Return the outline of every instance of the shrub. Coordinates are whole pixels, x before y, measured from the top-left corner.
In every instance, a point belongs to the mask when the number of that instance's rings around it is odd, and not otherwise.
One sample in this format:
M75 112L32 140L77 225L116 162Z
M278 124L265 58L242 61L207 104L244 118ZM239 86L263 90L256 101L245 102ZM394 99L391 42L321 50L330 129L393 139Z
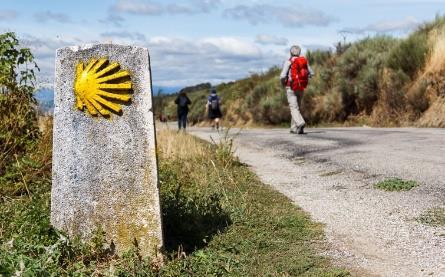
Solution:
M402 70L394 71L387 68L382 74L381 81L379 85L379 89L380 93L378 102L374 109L371 117L374 124L385 126L391 126L398 125L402 116L406 111L406 101L405 94L403 89L405 85L409 80L409 78Z
M34 143L35 139L38 135L37 116L35 107L36 101L33 96L34 88L34 69L38 68L29 49L19 47L19 42L16 38L14 33L6 33L0 35L0 175L3 175L7 166L12 163L19 157Z
M319 65L323 65L333 56L332 51L328 50L316 50L314 51L307 51L306 56L307 59L309 64L312 66Z
M415 32L420 33L429 33L435 29L439 29L444 27L445 25L445 15L436 15L435 20L434 20L430 22L426 22L419 26L417 31Z
M407 93L406 96L407 103L412 111L416 116L416 117L420 116L420 114L427 110L429 106L429 102L427 94L428 81L421 79L415 83Z
M422 69L425 65L426 58L428 54L429 50L428 41L428 33L422 32L416 32L409 36L407 39L399 41L398 45L392 49L388 58L387 62L387 66L392 69L396 71L401 70L413 80L416 74L416 73Z
M343 109L342 97L338 91L333 91L333 92L327 95L323 98L323 112L324 110L322 117L324 121L328 121L329 122L334 121L342 115Z
M207 118L207 114L205 112L205 107L207 103L207 90L198 93L194 93L190 95L189 96L192 102L191 106L190 104L190 109L188 117L189 121L193 124L197 124L196 123L204 120ZM176 109L175 112L176 114Z
M380 36L373 38L367 38L352 45L339 59L336 68L336 86L342 95L342 101L346 116L353 114L357 114L364 111L369 114L372 110L372 108L377 99L378 91L378 85L385 61L388 53L395 43L395 39L384 36Z

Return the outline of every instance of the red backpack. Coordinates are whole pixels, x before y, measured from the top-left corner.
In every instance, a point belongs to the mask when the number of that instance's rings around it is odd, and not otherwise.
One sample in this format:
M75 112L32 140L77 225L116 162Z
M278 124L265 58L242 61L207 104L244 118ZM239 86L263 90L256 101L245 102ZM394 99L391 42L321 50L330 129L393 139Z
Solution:
M308 84L309 76L308 63L305 57L300 56L298 57L291 57L290 60L291 64L289 70L290 74L288 74L289 78L288 80L288 84L291 88L292 90L297 91L302 91L306 88Z

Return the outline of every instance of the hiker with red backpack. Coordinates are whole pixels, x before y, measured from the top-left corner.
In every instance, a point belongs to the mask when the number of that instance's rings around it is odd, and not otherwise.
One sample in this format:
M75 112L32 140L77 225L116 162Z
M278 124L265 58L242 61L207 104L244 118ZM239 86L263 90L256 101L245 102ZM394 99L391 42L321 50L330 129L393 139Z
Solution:
M300 55L301 53L301 48L295 45L290 48L290 58L284 64L280 76L280 80L283 87L285 87L291 115L291 125L290 132L296 134L304 134L305 121L300 112L300 106L304 91L308 84L310 78L313 74L306 58Z

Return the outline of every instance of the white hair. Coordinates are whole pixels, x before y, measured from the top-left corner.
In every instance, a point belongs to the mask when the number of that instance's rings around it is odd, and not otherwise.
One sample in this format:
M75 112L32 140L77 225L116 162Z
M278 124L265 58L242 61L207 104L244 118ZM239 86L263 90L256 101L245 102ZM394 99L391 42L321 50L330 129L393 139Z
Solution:
M300 56L301 52L301 48L299 46L295 45L290 48L290 52L291 56Z

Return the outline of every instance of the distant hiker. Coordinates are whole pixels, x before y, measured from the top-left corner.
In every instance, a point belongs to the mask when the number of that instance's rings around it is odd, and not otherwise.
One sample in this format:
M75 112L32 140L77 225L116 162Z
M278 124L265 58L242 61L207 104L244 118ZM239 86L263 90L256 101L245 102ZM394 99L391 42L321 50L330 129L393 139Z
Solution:
M175 101L175 103L177 106L178 127L180 131L182 127L185 131L186 128L187 120L187 117L189 109L188 105L190 105L191 101L187 96L185 92L180 92L178 96Z
M305 121L300 112L301 99L302 99L304 91L308 84L309 78L314 74L309 66L306 57L300 56L301 52L301 48L295 45L290 48L290 56L289 60L285 61L280 76L280 80L283 87L285 87L290 110L292 119L291 120L291 125L290 132L297 134L304 134Z
M221 100L219 96L217 95L216 90L217 89L213 88L212 87L210 95L208 96L208 100L206 105L206 109L208 112L208 116L211 121L212 129L216 127L217 130L219 130L219 123L222 116L221 110L220 108Z

